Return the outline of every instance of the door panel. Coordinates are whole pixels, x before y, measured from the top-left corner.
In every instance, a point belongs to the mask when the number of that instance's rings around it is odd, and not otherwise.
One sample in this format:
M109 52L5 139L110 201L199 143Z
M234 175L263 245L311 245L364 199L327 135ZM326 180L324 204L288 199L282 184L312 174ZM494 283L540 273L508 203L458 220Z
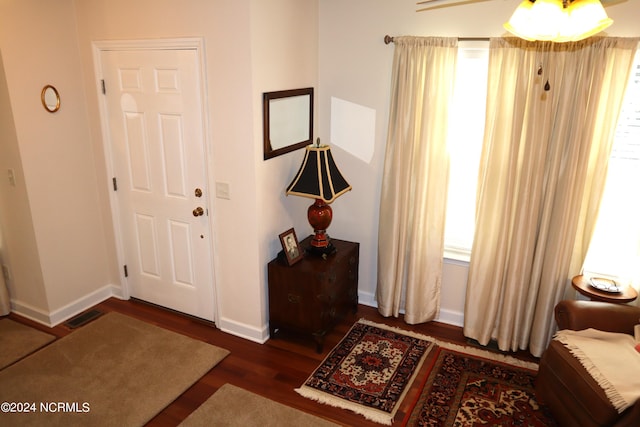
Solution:
M102 51L101 58L105 83L111 148L113 153L113 166L118 182L117 200L124 251L128 273L127 281L131 296L209 320L214 320L212 255L210 222L208 216L208 196L199 65L197 51L190 49L116 51ZM203 215L195 216L195 207L202 207ZM202 194L197 196L195 189L202 189Z

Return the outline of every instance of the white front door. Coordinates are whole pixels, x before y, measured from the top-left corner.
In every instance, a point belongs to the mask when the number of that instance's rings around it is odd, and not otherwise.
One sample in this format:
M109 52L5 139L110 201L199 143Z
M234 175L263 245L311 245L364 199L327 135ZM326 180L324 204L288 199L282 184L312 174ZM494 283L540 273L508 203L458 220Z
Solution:
M196 49L144 49L134 50L101 51L100 58L104 82L112 163L117 189L115 193L129 292L131 296L201 318L214 321L214 305L211 226L209 219L203 112L199 57Z

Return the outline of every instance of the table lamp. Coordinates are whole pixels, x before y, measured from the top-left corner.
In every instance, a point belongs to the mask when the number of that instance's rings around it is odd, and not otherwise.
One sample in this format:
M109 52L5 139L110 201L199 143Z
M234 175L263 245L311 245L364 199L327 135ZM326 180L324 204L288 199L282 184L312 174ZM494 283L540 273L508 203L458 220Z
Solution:
M352 188L347 182L338 169L334 161L329 145L321 145L318 137L316 144L307 145L304 158L301 167L285 191L287 195L295 195L315 199L314 203L308 208L307 215L308 220L315 233L311 241L310 253L322 255L335 252L335 248L331 243L326 231L332 220L332 209L329 205L337 198Z

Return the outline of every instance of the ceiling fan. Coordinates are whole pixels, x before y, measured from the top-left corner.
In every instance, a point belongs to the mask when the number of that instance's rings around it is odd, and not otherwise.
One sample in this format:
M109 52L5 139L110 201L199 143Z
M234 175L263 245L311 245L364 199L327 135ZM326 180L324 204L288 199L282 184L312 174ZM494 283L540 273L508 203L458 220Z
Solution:
M504 23L504 28L514 35L523 39L532 41L536 40L558 42L565 42L582 40L598 33L609 27L614 22L607 15L602 4L610 4L626 0L523 0L516 9L508 22ZM417 10L418 12L438 8L486 1L490 0L419 0L416 5L432 4L434 5Z

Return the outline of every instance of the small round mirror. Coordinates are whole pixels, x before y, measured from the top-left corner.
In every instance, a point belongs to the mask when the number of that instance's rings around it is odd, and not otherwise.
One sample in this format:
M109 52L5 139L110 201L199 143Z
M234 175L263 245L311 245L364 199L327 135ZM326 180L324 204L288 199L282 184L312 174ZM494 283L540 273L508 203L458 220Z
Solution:
M52 113L58 111L60 107L60 97L58 92L54 86L50 85L47 85L43 87L41 94L41 101L44 108L48 111Z

